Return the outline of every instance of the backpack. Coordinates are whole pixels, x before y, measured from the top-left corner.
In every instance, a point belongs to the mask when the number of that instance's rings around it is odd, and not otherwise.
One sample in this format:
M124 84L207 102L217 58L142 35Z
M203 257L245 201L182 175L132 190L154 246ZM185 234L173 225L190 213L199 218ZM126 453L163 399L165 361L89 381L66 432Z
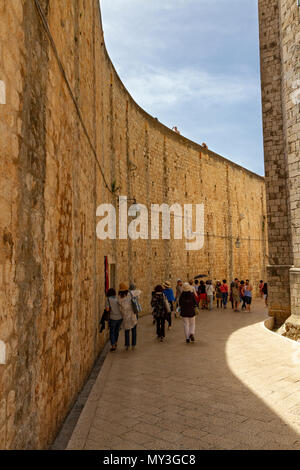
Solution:
M162 318L166 317L166 310L164 294L160 295L155 295L152 297L151 304L154 310L154 317L157 318Z
M132 307L134 312L137 316L138 318L138 314L142 311L142 308L137 297L133 296L131 292L130 291L131 301Z

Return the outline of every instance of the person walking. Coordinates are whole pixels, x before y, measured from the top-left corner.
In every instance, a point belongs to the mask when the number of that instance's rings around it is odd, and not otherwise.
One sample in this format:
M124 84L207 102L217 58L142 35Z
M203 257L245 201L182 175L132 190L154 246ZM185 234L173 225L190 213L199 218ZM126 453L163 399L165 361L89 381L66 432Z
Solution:
M221 282L218 280L215 287L216 296L217 308L222 307L222 293L220 289L221 285Z
M242 310L245 310L246 308L245 297L244 293L245 289L245 281L241 280L240 283L239 289L240 293L240 298L242 302Z
M111 347L110 351L113 352L117 349L117 345L118 341L120 328L123 320L120 308L115 289L110 288L107 293L105 306L105 310L109 312L109 331L110 337Z
M193 280L189 280L189 282L190 286L193 288L195 295L196 293L196 287Z
M253 288L249 280L246 280L244 291L245 302L246 306L246 310L250 311L252 299L252 292Z
M188 283L183 283L183 291L181 295L179 300L179 304L181 309L181 317L183 318L185 335L187 344L195 341L195 309L197 305L194 293L193 287Z
M199 290L200 296L201 308L204 310L206 308L207 298L206 290L206 286L203 280L201 280L200 283Z
M263 294L265 302L265 306L268 307L268 284L266 283L264 283L264 285L262 289Z
M122 316L123 320L123 326L125 330L125 349L128 351L130 347L130 335L131 337L131 342L132 350L134 350L136 346L137 340L137 316L134 312L132 302L131 294L129 293L129 289L127 285L123 283L120 283L119 290L119 303Z
M134 313L136 313L137 319L139 318L139 314L142 310L142 308L140 302L140 298L142 291L136 288L135 284L132 282L129 287L129 293L131 297L132 303L133 305L134 303Z
M233 293L234 281L232 281L230 285L229 298L230 303L231 301L232 308L234 311L234 306Z
M175 318L177 318L177 313L180 308L179 305L179 299L181 295L183 288L183 284L181 279L179 279L178 278L176 287L175 302L175 309L176 307L175 314Z
M206 286L206 293L207 297L208 309L211 311L213 308L214 290L213 285L211 280L209 280Z
M163 285L163 293L165 296L168 302L169 302L170 310L168 313L167 318L168 324L168 328L171 329L172 323L172 313L174 309L174 307L175 297L169 281L165 281Z
M237 312L239 312L240 297L239 284L238 280L236 280L233 282L232 291L232 295L234 311Z
M170 305L168 301L163 292L163 286L157 285L154 290L152 294L151 305L153 309L153 313L156 323L156 331L157 337L162 343L165 336L165 321L170 313Z
M227 281L224 279L220 287L220 288L222 295L222 301L224 309L228 308L227 307L228 295L228 288Z

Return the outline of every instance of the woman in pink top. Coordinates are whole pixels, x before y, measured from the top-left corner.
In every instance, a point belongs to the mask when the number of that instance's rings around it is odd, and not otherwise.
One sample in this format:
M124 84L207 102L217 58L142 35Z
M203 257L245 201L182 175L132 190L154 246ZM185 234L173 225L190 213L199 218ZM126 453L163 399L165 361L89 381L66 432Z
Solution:
M220 285L220 290L222 294L222 302L225 310L227 308L228 294L228 288L227 281L225 280L223 280L223 282L221 286Z

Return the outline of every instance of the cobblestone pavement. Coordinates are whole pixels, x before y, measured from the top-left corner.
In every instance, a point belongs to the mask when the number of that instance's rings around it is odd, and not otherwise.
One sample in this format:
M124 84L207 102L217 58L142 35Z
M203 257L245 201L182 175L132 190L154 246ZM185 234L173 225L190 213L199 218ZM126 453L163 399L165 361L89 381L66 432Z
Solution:
M121 332L120 349L115 353L109 353L69 442L68 449L148 450L211 449L300 449L300 344L284 339L264 328L262 323L266 316L266 311L261 300L256 300L251 313L234 312L230 309L224 310L203 311L196 318L196 344L185 344L182 319L175 319L164 343L157 342L151 315L140 319L138 327L138 346L136 350L125 352L122 346L125 332Z

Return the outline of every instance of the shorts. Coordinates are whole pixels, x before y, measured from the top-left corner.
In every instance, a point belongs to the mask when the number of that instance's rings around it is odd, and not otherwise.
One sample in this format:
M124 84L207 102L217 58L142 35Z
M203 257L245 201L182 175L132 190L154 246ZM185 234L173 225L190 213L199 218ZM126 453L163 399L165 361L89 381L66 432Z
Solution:
M200 296L200 300L206 300L207 298L207 294L201 293Z
M244 300L245 304L250 305L251 305L252 299L252 297L246 296L245 295Z

